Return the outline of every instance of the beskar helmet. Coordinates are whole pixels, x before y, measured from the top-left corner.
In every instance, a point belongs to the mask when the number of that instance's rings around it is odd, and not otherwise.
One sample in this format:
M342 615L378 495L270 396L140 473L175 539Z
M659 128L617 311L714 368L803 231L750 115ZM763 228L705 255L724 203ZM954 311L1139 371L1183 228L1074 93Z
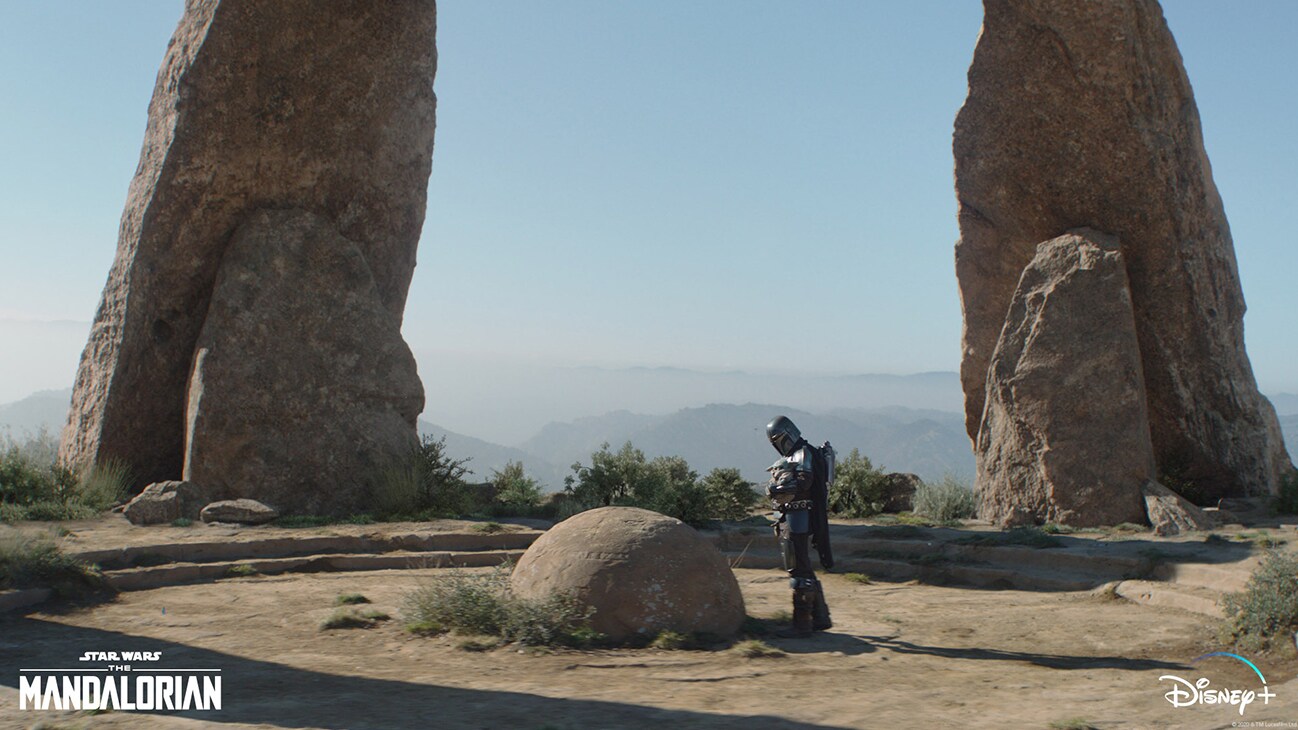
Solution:
M766 426L766 432L769 440L776 450L783 456L790 456L796 451L798 443L802 440L800 432L794 423L788 417L780 415L773 420Z

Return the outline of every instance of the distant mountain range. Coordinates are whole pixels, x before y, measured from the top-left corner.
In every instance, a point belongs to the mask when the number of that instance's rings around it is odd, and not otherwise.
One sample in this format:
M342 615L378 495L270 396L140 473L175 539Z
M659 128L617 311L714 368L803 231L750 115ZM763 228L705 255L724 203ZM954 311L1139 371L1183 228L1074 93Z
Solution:
M519 446L521 450L554 463L589 463L590 454L607 441L614 450L629 440L650 458L666 455L681 455L700 475L718 467L736 467L751 481L765 481L765 468L778 457L766 441L764 427L774 416L784 414L792 418L808 439L818 445L828 439L843 458L855 447L876 464L889 470L913 472L930 481L948 473L966 479L973 475L973 458L960 414L946 412L914 410L896 407L877 409L839 409L821 415L777 405L742 404L712 404L697 408L686 408L664 416L649 416L620 411L603 416L547 425L536 435Z
M36 435L43 429L57 438L65 424L72 394L72 388L40 391L21 400L0 405L0 436L7 432L12 438L21 440L27 437Z
M468 458L474 479L486 480L509 461L522 461L527 472L550 490L559 490L573 463L589 463L590 455L606 442L615 450L628 440L648 456L680 455L701 475L717 467L738 467L749 481L764 482L766 468L777 456L765 440L764 425L777 414L789 415L812 443L831 441L842 459L856 447L877 466L892 471L913 472L929 482L948 474L971 480L975 463L964 431L962 414L943 410L914 409L895 406L875 408L836 408L817 413L782 406L749 403L744 405L716 404L681 409L665 415L649 415L620 410L602 415L548 423L521 444L508 446L462 434L421 419L419 432L446 439L448 453L455 458ZM65 420L72 389L40 392L16 402L0 405L0 432L20 440L44 429L57 436ZM1298 395L1282 394L1270 398L1277 408L1289 453L1298 457Z

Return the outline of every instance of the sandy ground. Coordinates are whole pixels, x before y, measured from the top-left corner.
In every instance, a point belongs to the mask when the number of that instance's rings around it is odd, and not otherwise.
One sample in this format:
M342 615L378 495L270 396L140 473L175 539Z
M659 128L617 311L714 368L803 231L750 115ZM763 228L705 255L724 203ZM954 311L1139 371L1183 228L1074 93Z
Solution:
M1240 717L1237 708L1215 705L1175 708L1163 697L1172 684L1159 676L1208 677L1214 687L1261 688L1256 675L1236 659L1195 657L1217 650L1212 620L1193 614L1150 608L1085 593L993 591L911 584L858 584L830 574L825 581L836 627L810 640L771 640L789 653L783 658L746 659L728 651L603 650L530 653L507 647L481 653L457 648L464 637L419 638L402 631L401 599L414 585L446 575L434 569L253 577L122 594L110 604L0 619L0 727L101 728L237 727L328 728L726 728L1065 727L1078 720L1099 728L1226 728L1234 723L1271 721L1298 728L1298 664L1254 656L1276 697L1264 708L1258 700ZM159 667L220 668L223 676L223 710L169 715L117 712L96 715L18 709L18 669L74 667L84 651L162 651ZM339 593L361 592L395 618L374 628L321 631ZM788 607L788 585L778 571L738 570L750 615L768 616Z

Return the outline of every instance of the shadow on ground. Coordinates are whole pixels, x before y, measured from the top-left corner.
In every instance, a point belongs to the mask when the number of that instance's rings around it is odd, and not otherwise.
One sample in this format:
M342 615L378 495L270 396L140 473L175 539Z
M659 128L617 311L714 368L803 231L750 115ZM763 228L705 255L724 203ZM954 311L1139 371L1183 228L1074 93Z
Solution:
M767 715L739 716L655 708L634 704L637 698L628 696L625 702L562 699L517 692L462 689L433 684L322 673L141 636L68 625L24 617L0 620L0 638L21 641L20 645L7 642L0 660L0 686L12 688L16 707L19 670L30 668L75 668L83 651L163 651L158 668L179 667L221 670L223 708L219 711L147 713L178 716L217 722L260 724L277 727L366 728L498 728L571 730L615 727L736 729L771 728L795 730L834 727L804 723ZM43 719L38 712L22 718L33 723ZM87 663L86 667L102 667L103 663Z

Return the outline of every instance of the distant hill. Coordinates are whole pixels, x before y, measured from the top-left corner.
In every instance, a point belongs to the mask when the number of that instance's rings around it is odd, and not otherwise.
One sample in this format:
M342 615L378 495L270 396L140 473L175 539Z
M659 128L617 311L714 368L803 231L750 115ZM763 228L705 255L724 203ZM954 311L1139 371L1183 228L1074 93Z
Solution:
M1281 416L1279 419L1284 438L1284 442L1289 455L1291 459L1298 460L1298 414Z
M1298 415L1298 394L1284 393L1275 394L1267 396L1279 415L1283 416L1294 415Z
M12 438L19 439L36 434L43 429L56 436L60 433L65 423L72 393L72 388L41 391L15 402L0 405L0 433L7 432Z
M571 470L567 467L554 464L531 453L457 433L420 419L418 423L419 434L438 438L445 437L447 454L455 459L471 459L465 466L473 472L468 480L472 482L485 482L491 478L493 470L501 470L510 460L523 463L525 472L540 483L545 491L560 491L563 486L563 477Z
M973 459L960 414L936 411L914 411L898 408L874 409L840 409L828 414L814 414L781 406L751 404L739 405L714 404L698 408L687 408L665 416L638 416L624 411L564 424L549 424L519 448L556 463L588 462L590 454L607 440L614 449L629 440L649 457L678 454L702 475L716 467L737 467L751 481L766 481L765 468L778 457L765 439L764 426L774 415L785 414L794 420L807 438L817 444L829 439L843 457L857 447L877 465L889 470L913 472L930 481L949 473L966 479L973 476Z

